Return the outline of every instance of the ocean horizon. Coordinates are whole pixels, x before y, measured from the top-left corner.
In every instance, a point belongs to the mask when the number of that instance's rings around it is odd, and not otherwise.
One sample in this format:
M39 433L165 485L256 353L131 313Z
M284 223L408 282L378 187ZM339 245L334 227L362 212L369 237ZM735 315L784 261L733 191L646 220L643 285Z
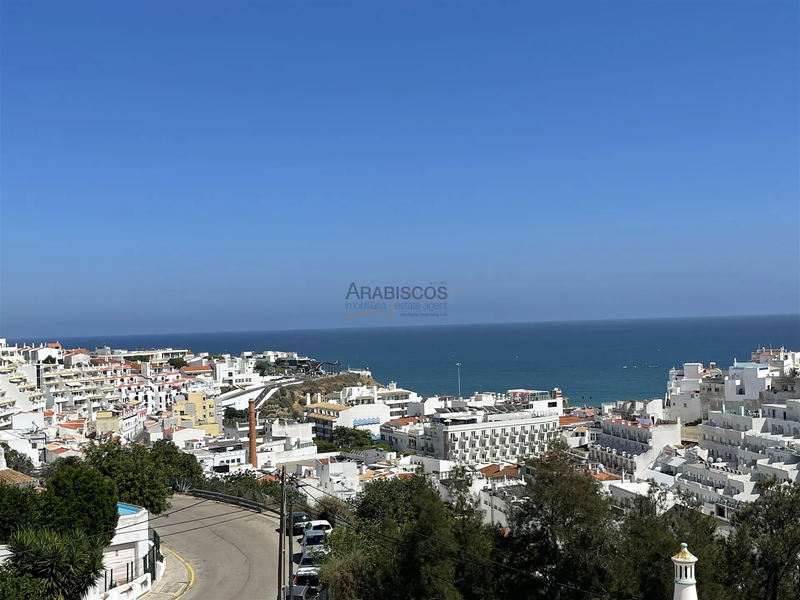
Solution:
M622 320L376 327L229 332L72 336L41 339L13 339L18 343L58 341L66 347L84 347L90 349L103 345L130 350L166 347L190 349L195 352L238 354L244 351L285 350L322 360L339 361L343 368L369 368L377 381L386 384L392 381L424 396L458 393L456 362L460 363L462 396L478 391L504 392L511 388L561 389L572 405L585 404L593 405L617 399L640 399L664 396L669 369L687 362L715 363L725 369L735 361L746 361L758 346L800 349L800 315L769 315L765 316L664 318Z

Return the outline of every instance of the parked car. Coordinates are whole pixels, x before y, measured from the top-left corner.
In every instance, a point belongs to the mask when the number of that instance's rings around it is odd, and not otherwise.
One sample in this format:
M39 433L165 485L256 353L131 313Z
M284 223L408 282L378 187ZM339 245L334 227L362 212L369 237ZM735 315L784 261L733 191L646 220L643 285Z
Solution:
M290 589L287 587L285 592L287 600L309 600L315 597L318 592L310 586L294 586L292 591L292 595L290 597Z
M304 535L301 543L303 548L303 557L317 557L325 552L325 538L326 534L324 531L314 530L307 530Z
M309 568L317 566L317 561L315 557L303 555L298 565L298 570L305 568Z
M306 586L317 590L321 587L319 580L319 567L307 567L305 568L299 568L295 574L293 580L293 586Z
M286 524L287 528L286 534L289 535L291 530L291 535L298 536L303 534L305 530L305 524L311 520L310 516L305 512L298 511L291 514L291 518L287 520Z
M326 520L311 520L305 524L305 531L314 530L319 530L325 532L329 532L332 528L331 524Z

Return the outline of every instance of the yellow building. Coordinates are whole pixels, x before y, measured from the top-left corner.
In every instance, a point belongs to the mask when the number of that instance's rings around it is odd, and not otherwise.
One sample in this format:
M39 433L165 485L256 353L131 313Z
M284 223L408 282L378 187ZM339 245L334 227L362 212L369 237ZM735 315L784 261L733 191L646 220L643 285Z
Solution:
M121 426L118 412L108 410L106 411L98 411L95 420L87 422L87 435L93 432L99 435L108 432L112 432L117 434L121 433Z
M185 400L175 402L173 406L173 416L177 418L178 424L182 427L190 427L203 430L208 436L216 437L220 435L220 425L217 421L216 414L216 403L214 398L206 398L201 392L192 392L194 393L184 394Z

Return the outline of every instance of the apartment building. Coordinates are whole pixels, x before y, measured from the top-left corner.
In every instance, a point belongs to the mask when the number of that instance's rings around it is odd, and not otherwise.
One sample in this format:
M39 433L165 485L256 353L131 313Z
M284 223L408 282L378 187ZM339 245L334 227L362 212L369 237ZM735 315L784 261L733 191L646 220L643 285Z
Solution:
M184 451L195 456L205 473L218 472L229 472L248 465L247 455L247 451L243 443L232 440L220 440L209 445L205 448L188 449Z
M0 428L10 425L13 414L20 411L43 411L46 403L42 392L37 386L35 379L32 379L24 369L24 358L16 345L9 346L4 338L0 338Z
M354 406L365 404L383 404L389 407L389 418L396 418L408 416L409 410L409 405L416 404L423 400L415 392L398 387L396 382L390 382L386 387L368 386L348 386L339 391L329 393L325 397L326 403Z
M796 351L787 351L783 346L779 349L767 349L762 347L751 353L751 357L750 362L758 364L766 364L777 370L783 375L790 375L795 371L800 370L800 352Z
M173 405L173 413L180 426L203 430L209 437L216 437L220 435L220 424L217 420L216 407L216 400L204 396L200 393L195 392L186 394L178 394Z
M390 445L392 449L398 452L416 452L418 447L418 440L422 436L424 429L424 423L429 419L422 417L408 417L395 418L380 425L380 440Z
M153 349L138 349L134 350L118 349L113 349L107 346L101 346L90 352L91 358L110 358L114 360L138 360L143 362L166 361L173 358L185 359L193 354L187 349L175 349L171 348Z
M424 427L422 438L418 440L417 452L422 456L429 456L471 465L503 461L515 462L546 452L549 446L559 436L559 411L555 409L543 412L505 404L499 405L465 409L444 408L437 412Z
M128 440L133 440L136 435L143 430L146 411L137 404L131 404L125 405L121 404L112 407L108 410L101 410L97 412L94 419L87 421L86 426L86 435L95 434L99 436L108 433L117 434Z
M669 421L648 415L643 412L644 416L626 415L603 417L600 421L600 433L595 441L589 443L589 461L602 464L605 468L616 474L629 474L635 479L639 479L651 463L655 461L665 446L681 446L681 428L680 421Z
M714 411L709 414L709 420L700 425L701 437L699 444L701 448L706 449L710 460L716 462L723 462L733 467L747 472L759 469L759 465L771 464L781 462L789 465L800 462L800 399L794 399L778 404L764 404L756 411L748 411L742 408L735 412Z
M767 363L761 363L747 362L741 363L734 361L734 365L730 366L724 381L725 395L725 403L731 407L745 406L746 409L756 405L745 403L748 401L757 403L760 399L760 394L771 389L773 378L782 374L780 369Z
M740 504L752 502L759 497L755 487L758 478L751 473L746 473L728 465L702 461L698 461L693 463L687 462L675 479L675 488L689 494L700 502L702 512L728 521Z
M330 439L334 428L340 426L367 430L374 439L379 439L380 433L380 425L391 419L389 406L383 403L373 403L350 406L321 402L306 407L307 420L313 424L315 437L326 439Z
M700 363L684 363L681 369L670 369L667 385L667 390L664 400L664 411L665 417L671 420L679 419L684 423L690 423L697 422L707 417L709 409L717 409L724 396L724 382L722 372L713 362L707 369Z

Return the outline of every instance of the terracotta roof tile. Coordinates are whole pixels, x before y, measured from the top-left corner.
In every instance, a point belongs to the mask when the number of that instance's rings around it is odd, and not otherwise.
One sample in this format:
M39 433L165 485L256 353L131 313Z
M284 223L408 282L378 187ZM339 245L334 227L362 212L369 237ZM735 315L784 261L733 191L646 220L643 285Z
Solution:
M560 426L564 427L565 426L572 425L580 423L584 423L588 420L584 418L575 417L571 416L559 416L559 422Z
M10 485L21 485L39 481L37 479L11 469L0 470L0 482Z

